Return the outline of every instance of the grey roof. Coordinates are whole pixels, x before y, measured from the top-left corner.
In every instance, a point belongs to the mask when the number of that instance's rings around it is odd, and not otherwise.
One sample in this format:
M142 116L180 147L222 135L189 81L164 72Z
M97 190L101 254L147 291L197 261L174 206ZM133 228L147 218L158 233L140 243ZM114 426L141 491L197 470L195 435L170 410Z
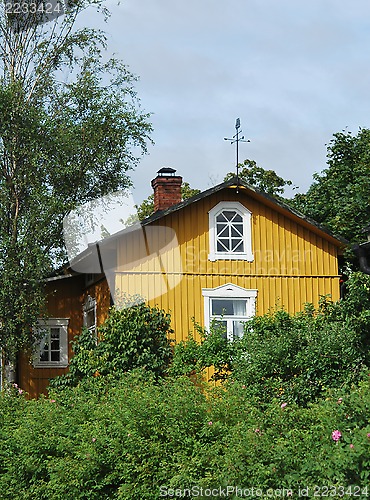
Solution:
M255 188L239 178L234 177L226 181L183 201L164 210L158 211L152 214L151 216L140 221L140 225L143 226L147 225L187 206L211 195L228 187L237 186L242 187L252 192L258 197L263 199L287 212L291 215L318 229L330 237L335 239L343 245L347 245L349 242L344 238L333 233L323 225L304 215L294 208L281 200L256 189ZM128 228L126 228L110 236L113 238L118 237L127 232Z
M187 199L164 210L157 211L150 216L133 225L123 229L100 241L92 244L75 258L74 261L80 261L93 252L93 248L97 245L105 245L122 236L126 235L130 232L139 229L140 227L148 225L188 206L200 200L229 187L236 186L247 190L256 197L267 202L287 215L298 219L305 225L314 228L324 235L337 242L338 246L344 246L350 244L346 239L333 233L321 224L304 215L286 203L281 200L256 189L255 188L239 178L234 177L209 189L199 193Z

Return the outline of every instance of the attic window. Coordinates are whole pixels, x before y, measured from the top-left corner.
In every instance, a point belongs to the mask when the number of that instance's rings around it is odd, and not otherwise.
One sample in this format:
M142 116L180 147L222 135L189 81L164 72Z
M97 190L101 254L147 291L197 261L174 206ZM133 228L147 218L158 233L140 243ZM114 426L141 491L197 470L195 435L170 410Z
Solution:
M251 212L239 202L219 202L209 213L209 237L210 247L209 260L213 261L222 259L227 260L242 260L253 261L252 247L251 242Z

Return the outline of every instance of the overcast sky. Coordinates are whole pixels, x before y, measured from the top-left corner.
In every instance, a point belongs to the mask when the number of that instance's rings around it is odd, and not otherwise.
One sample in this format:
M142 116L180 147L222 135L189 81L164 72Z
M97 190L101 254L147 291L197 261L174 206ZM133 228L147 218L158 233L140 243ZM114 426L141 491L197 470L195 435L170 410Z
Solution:
M108 34L110 51L129 65L130 70L141 78L136 87L143 109L152 114L154 144L133 175L135 186L134 198L138 202L151 193L150 181L161 166L172 166L193 187L204 189L222 181L225 174L235 168L235 148L222 138L235 134L235 118L240 117L243 133L252 142L240 145L240 160L250 158L266 169L274 169L279 175L292 180L304 193L312 181L312 173L321 171L326 166L326 146L333 134L346 128L356 133L359 127L370 127L370 2L366 0L312 0L308 2L293 0L155 0L123 0L118 6L115 0L109 0L107 4L113 14L104 28Z

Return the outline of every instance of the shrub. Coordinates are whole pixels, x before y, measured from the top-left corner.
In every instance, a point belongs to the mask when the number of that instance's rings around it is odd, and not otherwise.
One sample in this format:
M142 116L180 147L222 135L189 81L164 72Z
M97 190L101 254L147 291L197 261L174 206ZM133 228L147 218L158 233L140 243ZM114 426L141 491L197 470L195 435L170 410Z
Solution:
M201 373L204 368L214 365L215 369L215 378L224 379L230 377L248 387L251 394L258 396L261 401L269 401L273 396L304 405L319 397L330 387L349 387L360 379L362 370L370 364L369 352L370 310L370 277L355 272L347 282L348 290L347 299L334 303L327 297L322 297L316 310L312 304L306 304L302 312L292 315L280 307L262 316L255 317L245 324L245 332L243 338L230 343L225 338L222 331L214 325L208 333L197 326L201 341L197 343L192 336L187 341L179 343L175 348L171 373L175 375L188 374L194 372Z
M109 376L85 379L78 386L50 393L50 399L26 401L22 396L7 394L0 398L0 485L2 499L53 500L105 499L152 500L160 498L160 488L224 488L228 485L246 488L274 489L291 488L296 495L298 488L309 488L313 498L315 484L332 488L355 486L363 488L369 483L370 457L370 427L368 421L370 402L370 386L368 378L349 391L331 390L326 392L325 398L304 408L292 403L282 405L280 400L272 399L262 408L256 398L250 396L246 387L234 382L214 389L200 388L185 377L156 379L145 372L135 370L117 379ZM342 434L338 441L333 441L332 434L336 429Z
M68 374L57 378L50 382L51 387L59 387L77 384L81 379L102 376L110 374L119 377L124 373L136 368L143 368L152 373L158 378L165 374L172 357L172 350L169 336L172 332L170 325L170 315L163 312L156 307L152 308L143 303L121 309L111 308L107 319L99 329L99 338L98 342L86 328L75 339L73 343L74 355L71 360Z
M186 340L178 343L174 346L174 354L169 373L173 376L200 374L208 367L214 366L214 374L212 378L216 380L225 380L229 375L232 365L232 357L234 350L234 345L227 341L224 328L215 322L211 324L210 331L208 332L198 324L194 323L195 330L198 334L200 341L196 341L191 333Z
M263 400L268 400L272 397L278 397L287 401L305 404L322 395L327 387L349 387L360 379L362 371L365 367L365 356L360 335L349 321L334 317L332 308L338 307L323 300L317 312L310 305L302 312L293 316L282 310L277 310L263 316L255 318L246 324L244 336L236 347L236 354L234 358L232 377L248 387Z

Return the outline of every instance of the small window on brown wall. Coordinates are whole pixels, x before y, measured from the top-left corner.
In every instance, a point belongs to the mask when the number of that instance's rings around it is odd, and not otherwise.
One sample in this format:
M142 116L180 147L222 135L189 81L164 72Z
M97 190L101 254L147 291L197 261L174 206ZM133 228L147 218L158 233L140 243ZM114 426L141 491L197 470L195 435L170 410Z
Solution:
M96 299L88 295L84 304L83 309L83 324L89 331L95 335L96 335Z
M39 320L38 327L37 327L41 337L39 342L35 346L33 361L33 366L37 368L50 368L54 367L59 368L63 368L68 366L68 318L50 318L48 319Z

